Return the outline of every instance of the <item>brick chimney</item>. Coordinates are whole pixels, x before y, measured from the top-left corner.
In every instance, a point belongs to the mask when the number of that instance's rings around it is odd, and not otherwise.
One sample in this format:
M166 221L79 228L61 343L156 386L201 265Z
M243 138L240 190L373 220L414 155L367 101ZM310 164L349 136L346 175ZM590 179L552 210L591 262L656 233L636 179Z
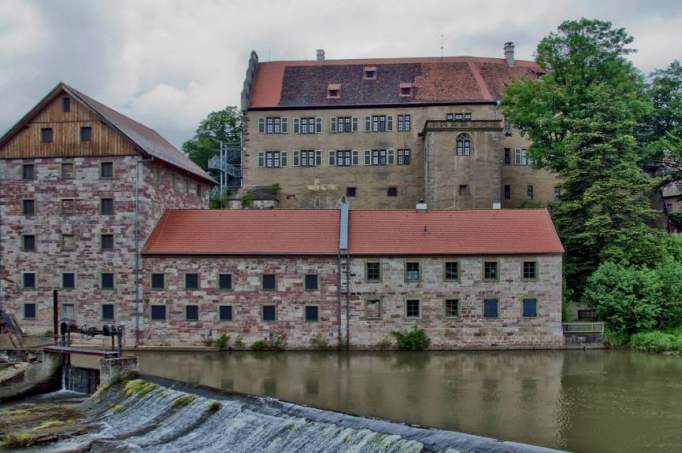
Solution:
M316 54L316 60L319 62L324 62L325 60L325 53L324 49L317 49Z
M507 64L510 68L514 66L514 51L515 47L513 42L509 41L511 42L506 42L504 45L504 51L505 57Z

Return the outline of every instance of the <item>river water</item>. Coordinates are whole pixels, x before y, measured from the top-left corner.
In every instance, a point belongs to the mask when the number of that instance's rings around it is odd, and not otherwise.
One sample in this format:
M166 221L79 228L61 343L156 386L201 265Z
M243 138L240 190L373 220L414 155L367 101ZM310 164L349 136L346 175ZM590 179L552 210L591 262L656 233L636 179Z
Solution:
M555 448L589 452L662 451L682 451L682 357L611 351L534 351L401 353L397 352L353 353L295 352L280 353L214 352L149 352L137 352L142 373L225 390L272 397L287 401L364 416L369 416Z

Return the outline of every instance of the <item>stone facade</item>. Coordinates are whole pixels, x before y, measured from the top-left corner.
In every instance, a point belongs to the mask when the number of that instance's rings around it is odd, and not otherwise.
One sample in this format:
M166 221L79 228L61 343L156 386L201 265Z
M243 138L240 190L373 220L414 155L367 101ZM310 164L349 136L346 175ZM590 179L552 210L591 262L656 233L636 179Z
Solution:
M414 327L426 329L434 349L557 348L563 345L561 326L561 255L540 255L536 256L366 257L351 257L349 302L350 310L350 348L369 349L382 347L387 340L393 342L392 331L408 331ZM226 333L235 341L239 337L247 347L259 340L269 340L275 335L283 336L289 349L304 349L318 347L321 342L332 346L345 339L347 322L345 284L341 288L340 311L337 296L337 262L335 257L145 257L145 317L149 320L152 305L166 305L166 320L149 321L144 340L145 345L174 346L203 345L207 339ZM381 267L381 281L368 283L365 277L366 262L379 262ZM421 275L419 282L405 282L405 262L419 262ZM483 261L497 261L500 277L494 281L483 280ZM483 318L483 299L497 299L499 312L497 318ZM444 279L445 262L458 262L460 279L451 282ZM522 306L524 298L537 299L537 317L523 317ZM537 263L537 279L523 280L522 267L525 261ZM185 273L198 273L200 281L198 289L186 290L184 284ZM155 290L150 288L151 273L164 273L165 288ZM263 321L261 310L264 305L276 305L276 321ZM419 317L407 317L405 304L407 300L419 300ZM261 288L263 274L275 274L276 290L268 291ZM318 275L319 290L305 290L305 274ZM305 306L318 306L319 321L305 321ZM219 273L230 273L232 289L219 289L218 278ZM458 299L457 316L447 316L445 305L448 299ZM219 320L220 305L232 306L232 320ZM186 305L198 305L198 320L187 321ZM377 300L379 304L378 310L367 305ZM341 313L340 338L337 310Z

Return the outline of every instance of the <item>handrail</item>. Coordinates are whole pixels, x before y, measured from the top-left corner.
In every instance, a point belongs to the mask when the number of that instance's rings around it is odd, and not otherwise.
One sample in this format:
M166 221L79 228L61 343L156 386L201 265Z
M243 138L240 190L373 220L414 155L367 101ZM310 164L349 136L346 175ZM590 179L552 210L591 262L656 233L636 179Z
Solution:
M562 324L563 328L563 332L566 334L603 334L604 330L604 322L568 322Z

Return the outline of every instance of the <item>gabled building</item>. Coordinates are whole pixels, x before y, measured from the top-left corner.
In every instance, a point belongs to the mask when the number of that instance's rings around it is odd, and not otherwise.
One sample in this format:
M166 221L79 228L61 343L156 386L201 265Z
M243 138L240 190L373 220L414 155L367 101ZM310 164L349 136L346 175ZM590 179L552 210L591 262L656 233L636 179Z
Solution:
M490 208L499 203L504 207L545 206L558 196L557 179L547 172L531 168L527 153L528 141L506 123L499 108L499 102L505 85L515 78L536 78L543 72L534 62L515 59L513 43L505 43L505 58L455 57L328 60L320 49L316 60L259 62L256 52L251 53L242 95L242 108L245 114L242 164L245 189L276 184L281 187L279 206L285 208L332 208L343 195L354 208L369 209L412 208L420 199L437 209L471 209Z
M157 222L167 208L204 208L208 206L208 189L215 181L155 131L117 112L61 82L0 139L0 304L17 318L28 333L41 334L52 330L52 294L55 289L60 290L61 316L83 324L122 323L132 332L143 327L143 318L136 316L136 306L141 314L142 300L139 250Z

